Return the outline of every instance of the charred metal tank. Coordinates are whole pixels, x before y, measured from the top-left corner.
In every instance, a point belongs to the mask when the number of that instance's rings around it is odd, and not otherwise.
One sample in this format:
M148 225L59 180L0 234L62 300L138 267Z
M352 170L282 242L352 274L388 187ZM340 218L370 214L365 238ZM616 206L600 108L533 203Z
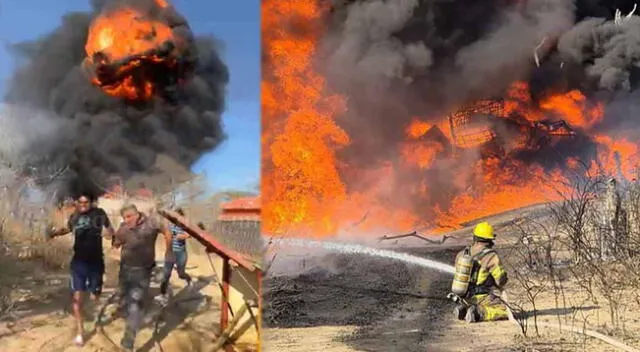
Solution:
M491 155L503 156L510 153L524 150L535 151L547 145L555 138L575 137L576 133L565 121L559 120L555 121L551 120L529 121L522 117L505 113L504 102L501 98L496 100L482 100L466 106L449 115L449 124L454 151L458 149L479 149L484 156Z

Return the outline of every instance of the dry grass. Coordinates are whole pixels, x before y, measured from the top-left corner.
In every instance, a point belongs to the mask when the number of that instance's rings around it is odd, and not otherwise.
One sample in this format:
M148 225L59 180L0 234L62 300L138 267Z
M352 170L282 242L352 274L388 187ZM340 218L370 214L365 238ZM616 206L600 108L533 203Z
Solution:
M72 253L72 246L73 240L71 236L66 236L50 241L46 241L45 234L47 228L53 226L60 227L64 225L73 208L44 207L40 205L23 203L15 194L3 194L0 203L0 272L0 319L9 311L13 304L11 294L14 289L21 281L19 270L29 264L37 263L44 271L59 271L67 269ZM251 234L244 233L259 233L254 226L239 234L235 232L232 237L217 235L217 218L220 212L221 198L214 196L201 201L193 201L184 207L189 222L193 224L201 223L222 242L235 249L241 250L249 245L250 249L255 247L257 243ZM112 204L111 209L105 208L116 228L119 224L119 206ZM190 250L197 254L204 254L206 249L194 240L190 240L191 244ZM152 208L167 206L157 199L144 201L152 205Z
M59 241L46 241L44 234L47 227L59 223L63 214L57 209L36 208L31 204L21 204L18 200L13 200L5 194L5 198L0 206L0 267L3 267L0 271L0 318L9 313L13 303L12 291L21 283L20 268L30 262L37 262L42 265L44 270L59 270L67 267L71 253L70 239Z
M638 341L640 300L638 293L640 289L640 272L638 262L640 258L640 244L636 219L640 219L640 184L631 184L627 187L618 189L616 201L608 189L607 181L599 178L592 178L575 185L573 193L564 195L564 201L550 206L549 216L542 219L530 219L513 227L513 232L519 234L516 242L510 247L505 256L513 283L509 286L514 288L515 297L520 297L520 301L511 301L512 308L529 311L528 317L520 321L524 336L539 337L538 322L540 302L553 302L554 307L552 315L559 325L584 326L624 341Z
M10 249L5 242L5 238L7 234L4 221L0 223L0 267L4 268L0 272L0 318L10 309L11 303L11 293L12 285L9 279L9 272L5 268L10 267L10 264L14 259L11 254Z

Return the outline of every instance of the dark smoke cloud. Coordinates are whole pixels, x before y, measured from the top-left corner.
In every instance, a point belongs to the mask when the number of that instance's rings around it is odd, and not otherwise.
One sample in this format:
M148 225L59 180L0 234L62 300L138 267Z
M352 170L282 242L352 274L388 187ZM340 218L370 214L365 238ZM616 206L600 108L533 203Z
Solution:
M581 21L586 18L613 18L616 8L623 12L627 13L632 10L636 1L634 0L576 0L576 17L577 21Z
M341 122L367 153L351 150L355 154L384 157L389 148L405 138L403 130L396 127L407 124L413 116L439 118L452 107L474 99L501 95L514 80L528 79L535 66L533 56L534 48L547 36L547 45L538 50L541 57L552 48L554 38L572 27L575 8L572 0L549 1L543 0L532 0L525 2L485 1L479 2L459 1L411 0L389 1L375 0L371 1L335 1L329 32L323 39L323 55L318 64L326 71L331 87L349 97L350 109Z
M229 78L229 72L219 55L215 39L208 37L196 37L188 51L198 57L193 77L177 88L177 102L169 103L160 98L146 104L133 105L107 95L91 84L81 66L85 56L85 44L90 23L103 9L110 9L114 6L128 5L143 9L154 4L148 0L108 1L94 0L95 11L91 13L71 13L64 16L61 25L52 32L34 41L16 44L12 49L24 63L12 77L6 98L7 103L49 111L48 123L65 128L52 128L50 132L56 142L47 158L49 164L69 165L70 169L61 185L67 192L89 189L100 192L110 176L117 175L126 179L135 175L147 175L151 177L162 170L155 170L154 164L159 155L166 155L185 166L189 166L203 154L219 145L225 137L220 118L225 106L225 91ZM171 13L165 14L171 26L185 37L193 37L186 22L173 8ZM30 152L43 152L35 139ZM45 165L31 165L43 169Z
M625 17L620 24L601 18L593 18L582 21L560 37L558 45L558 50L561 56L568 60L583 66L588 76L596 81L598 87L608 91L631 90L632 84L631 78L633 71L637 71L640 64L640 16Z
M630 140L637 140L637 122L635 118L638 107L638 82L640 82L640 19L635 12L633 16L625 18L633 9L634 3L629 1L617 1L616 5L621 12L622 19L617 24L614 20L615 8L609 8L610 15L605 18L586 17L559 38L557 48L557 56L569 67L578 68L583 71L581 88L602 100L607 102L604 121L597 127L601 132L605 132L609 135L624 137Z
M613 25L613 17L618 7L625 16L633 7L633 1L583 0L493 0L489 1L445 0L331 0L332 12L327 16L316 65L327 78L329 89L347 98L348 108L337 121L350 135L353 143L340 151L339 159L354 169L374 169L386 162L398 162L398 147L406 140L405 128L413 118L440 120L454 109L479 99L504 97L506 89L515 81L528 81L534 102L547 96L578 88L588 96L607 102L604 123L596 127L601 132L621 131L633 122L629 118L638 108L630 101L638 97L633 92L638 76L638 60L640 56L640 17L633 17L621 25ZM436 203L446 210L453 195L473 192L473 174L482 156L479 151L471 150L451 160L444 155L428 170L404 170L381 196L389 207L412 205L418 214L427 214ZM588 163L595 158L596 144L585 132L578 129L576 138L543 140L535 150L513 150L511 160L528 164L534 162L547 168L565 166L567 158L577 156ZM350 175L348 168L343 174L347 187L354 189L370 189L374 186ZM411 187L425 182L429 188L429 196L411 194ZM540 68L535 65L534 52L539 44ZM382 177L379 181L386 184L390 181Z

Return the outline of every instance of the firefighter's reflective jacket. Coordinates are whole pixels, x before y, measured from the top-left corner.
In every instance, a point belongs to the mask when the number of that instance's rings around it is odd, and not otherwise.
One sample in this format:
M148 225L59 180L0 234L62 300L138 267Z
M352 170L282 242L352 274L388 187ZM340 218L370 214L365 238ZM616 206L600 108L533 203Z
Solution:
M502 290L508 280L507 274L503 267L500 259L495 251L484 243L476 243L470 247L470 253L474 258L474 266L471 275L469 288L467 292L466 297L491 293L490 292L495 289ZM463 254L464 250L456 254L459 256ZM458 257L456 257L457 262Z

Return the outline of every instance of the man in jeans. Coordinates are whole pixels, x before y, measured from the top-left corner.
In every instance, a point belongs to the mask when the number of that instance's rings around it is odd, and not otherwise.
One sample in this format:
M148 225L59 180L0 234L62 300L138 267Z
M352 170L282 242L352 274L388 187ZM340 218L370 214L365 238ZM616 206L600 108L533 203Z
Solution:
M86 193L80 195L75 202L76 209L69 219L66 226L61 228L49 228L48 239L71 233L74 235L73 255L70 266L71 276L71 289L73 296L73 311L77 327L77 334L74 341L79 346L84 345L84 335L82 311L82 294L87 291L91 293L91 297L94 302L98 300L102 290L103 278L105 270L102 233L104 228L112 239L115 234L105 210L93 206L93 196Z
M168 304L168 296L167 292L171 275L175 265L179 277L187 282L187 287L191 287L192 279L186 272L186 265L188 257L186 246L186 239L190 237L184 230L171 222L169 229L172 234L172 248L175 260L174 262L167 261L164 265L164 276L160 288L161 294L155 298L161 303L164 304ZM181 216L185 216L184 210L182 208L178 208L174 211Z
M155 262L155 245L158 234L163 234L165 239L165 261L174 261L171 245L172 235L164 223L155 217L146 216L138 211L136 205L125 205L120 211L123 218L123 224L115 234L115 247L122 247L121 254L121 264L120 283L127 310L127 320L124 334L120 344L122 348L129 351L133 350L136 335L141 326L144 315L144 301L147 295Z

